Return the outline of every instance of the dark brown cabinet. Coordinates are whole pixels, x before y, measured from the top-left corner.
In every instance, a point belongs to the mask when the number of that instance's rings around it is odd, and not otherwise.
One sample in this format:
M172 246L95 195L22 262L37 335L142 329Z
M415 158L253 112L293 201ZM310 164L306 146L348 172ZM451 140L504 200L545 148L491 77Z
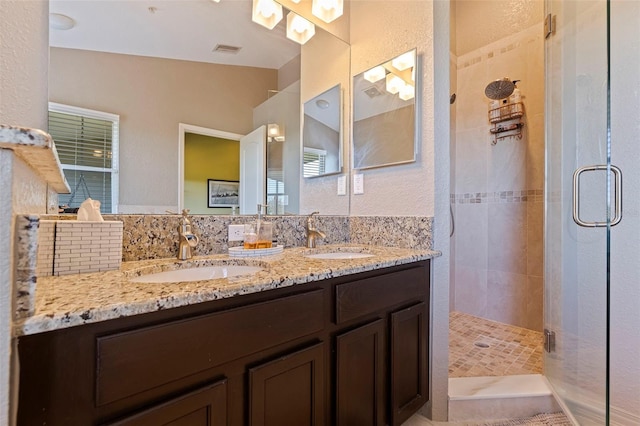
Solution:
M391 314L391 409L393 426L398 426L404 422L424 404L428 401L428 326L426 305L423 301L410 307Z
M324 391L324 344L320 343L313 346L282 357L262 365L249 369L250 415L250 426L280 426L289 424L300 426L319 426L324 425L325 404Z
M384 320L378 320L337 336L336 343L336 422L337 426L363 425L371 425L376 426L385 424L385 391L384 387L385 379L385 361Z
M360 426L399 425L428 401L428 340L429 260L288 287L22 337L18 339L20 370L18 425L156 425L189 426L356 425Z
M165 426L223 426L227 424L226 409L226 379L206 387L176 398L167 402L111 423L104 426L146 426L150 425Z

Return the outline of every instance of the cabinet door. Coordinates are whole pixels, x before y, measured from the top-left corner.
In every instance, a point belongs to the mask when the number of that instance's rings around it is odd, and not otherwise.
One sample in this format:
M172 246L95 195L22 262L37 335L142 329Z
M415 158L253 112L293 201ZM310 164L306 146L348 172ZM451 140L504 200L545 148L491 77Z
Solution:
M426 309L426 304L423 302L391 314L391 394L392 426L400 425L425 403L428 402L428 323Z
M338 336L336 343L336 422L338 426L376 426L385 424L384 357L384 321L380 319Z
M324 361L324 344L320 343L315 345L279 358L249 370L250 414L250 426L278 426L289 425L304 426L308 425L323 426L325 414Z
M175 426L225 426L227 422L226 409L226 380L222 380L215 383L148 409L113 423L108 423L109 426L146 426L150 425Z

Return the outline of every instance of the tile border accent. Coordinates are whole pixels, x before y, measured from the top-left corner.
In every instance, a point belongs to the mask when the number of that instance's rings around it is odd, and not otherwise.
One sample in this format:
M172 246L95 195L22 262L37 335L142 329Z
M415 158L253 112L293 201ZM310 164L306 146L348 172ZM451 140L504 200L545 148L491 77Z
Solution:
M544 202L544 191L541 189L533 189L531 190L508 191L464 193L452 194L450 196L450 200L451 204L473 204L496 203L509 203L532 202Z

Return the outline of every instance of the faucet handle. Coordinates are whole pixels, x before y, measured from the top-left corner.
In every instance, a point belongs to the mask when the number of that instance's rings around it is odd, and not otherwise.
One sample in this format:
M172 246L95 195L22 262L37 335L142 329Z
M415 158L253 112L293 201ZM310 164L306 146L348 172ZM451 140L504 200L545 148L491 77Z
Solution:
M316 211L308 215L307 220L307 226L310 227L313 222L314 224L314 215L318 215L319 213L320 212Z

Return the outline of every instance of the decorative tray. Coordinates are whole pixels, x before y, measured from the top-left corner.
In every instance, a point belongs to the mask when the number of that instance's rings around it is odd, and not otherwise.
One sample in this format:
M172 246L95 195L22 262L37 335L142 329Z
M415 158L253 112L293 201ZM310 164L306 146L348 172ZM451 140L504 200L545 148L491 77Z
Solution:
M284 248L282 245L278 245L270 248L256 249L246 249L243 247L232 247L228 249L229 257L247 257L266 256L278 254L282 253Z

